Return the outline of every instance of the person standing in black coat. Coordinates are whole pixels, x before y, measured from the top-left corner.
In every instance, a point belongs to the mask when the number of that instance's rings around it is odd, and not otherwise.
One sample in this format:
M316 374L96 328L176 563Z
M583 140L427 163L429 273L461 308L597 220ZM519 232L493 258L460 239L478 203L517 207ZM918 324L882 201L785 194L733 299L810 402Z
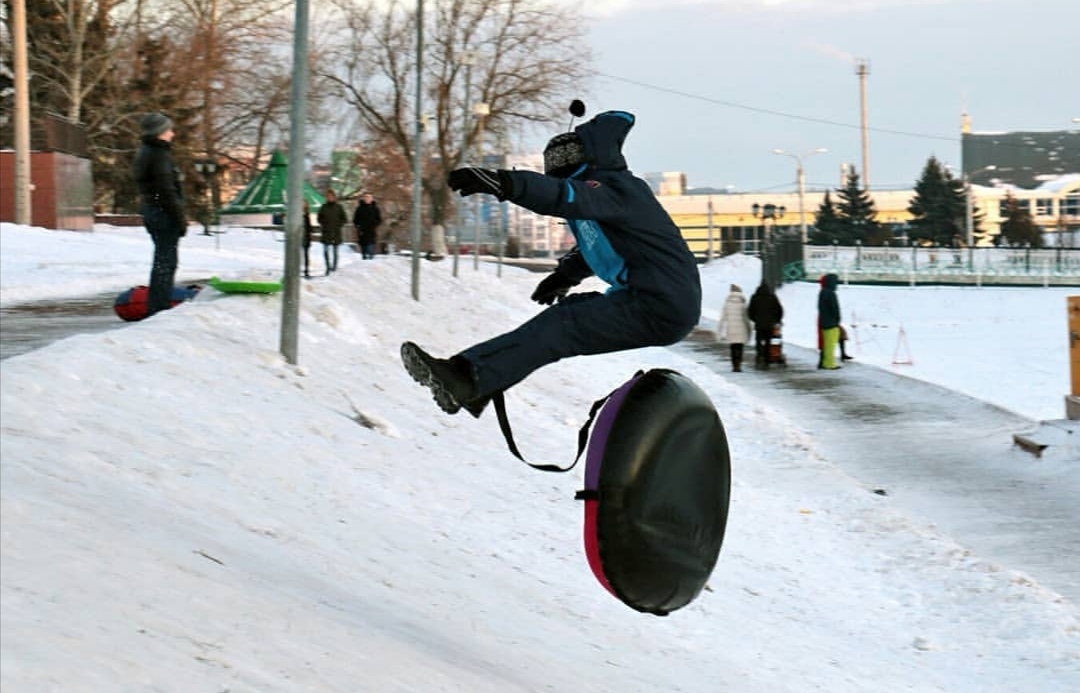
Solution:
M338 269L339 247L342 241L342 230L348 219L345 209L338 201L334 190L327 190L325 202L318 211L317 216L321 231L321 239L323 246L324 261L326 266L325 274L328 275Z
M432 391L436 403L450 415L464 408L478 418L489 400L543 366L568 357L674 344L687 335L700 320L702 294L697 263L680 231L647 184L629 171L621 148L636 119L626 111L607 111L569 132L554 136L544 151L545 174L530 171L460 168L449 172L448 186L462 195L489 194L535 212L565 219L577 244L561 258L556 269L540 282L530 298L547 307L516 329L473 346L448 359L435 358L410 341L402 345L402 360L412 378ZM610 285L606 292L567 293L587 277L594 276Z
M374 259L377 240L377 228L382 222L381 210L370 192L365 192L356 208L353 218L353 222L357 232L358 244L361 250L363 259Z
M783 318L783 307L775 293L766 281L762 280L750 300L748 307L748 316L754 324L755 338L755 362L758 367L767 369L769 362L768 352L770 340L774 332L775 327L781 323Z
M304 277L310 280L310 248L312 243L314 231L310 216L310 203L305 199L303 206L303 236L302 241L303 255Z
M140 211L144 224L154 243L154 251L148 290L147 317L170 307L178 260L179 239L186 234L186 221L180 174L173 160L171 142L174 136L173 121L162 113L149 113L140 118L141 142L133 163L133 175L139 195Z

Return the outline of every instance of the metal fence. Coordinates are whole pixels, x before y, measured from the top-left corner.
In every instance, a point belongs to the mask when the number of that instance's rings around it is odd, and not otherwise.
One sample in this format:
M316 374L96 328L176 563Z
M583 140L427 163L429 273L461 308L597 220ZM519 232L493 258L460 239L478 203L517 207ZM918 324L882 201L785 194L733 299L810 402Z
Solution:
M912 246L906 247L867 247L857 246L806 246L803 262L803 273L810 277L830 272L842 275L850 281L870 281L896 283L920 283L1080 285L1080 249L1058 247L1038 249L1027 247L997 248L953 248Z
M764 279L774 286L793 281L813 280L827 273L836 273L844 282L891 284L952 284L1050 286L1080 286L1080 249L1059 247L1038 249L1027 247L997 248L950 248L915 246L823 246L803 245L797 234L774 234L760 246Z

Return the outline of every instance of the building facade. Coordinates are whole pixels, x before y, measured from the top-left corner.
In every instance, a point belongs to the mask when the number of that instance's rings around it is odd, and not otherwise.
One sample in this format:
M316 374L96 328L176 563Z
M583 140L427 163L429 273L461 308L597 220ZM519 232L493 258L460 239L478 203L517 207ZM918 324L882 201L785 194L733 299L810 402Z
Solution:
M970 116L963 114L961 127L962 171L973 183L989 186L1005 186L1023 189L1034 189L1068 174L1080 173L1080 130L992 132L972 132Z

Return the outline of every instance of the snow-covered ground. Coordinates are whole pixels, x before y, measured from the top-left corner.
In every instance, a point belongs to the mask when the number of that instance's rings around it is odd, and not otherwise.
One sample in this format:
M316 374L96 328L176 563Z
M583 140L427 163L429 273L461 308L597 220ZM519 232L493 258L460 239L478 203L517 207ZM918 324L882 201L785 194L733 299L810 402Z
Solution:
M540 308L527 299L539 276L516 268L463 263L455 279L449 262L422 263L421 302L410 299L410 260L383 256L367 263L346 252L340 273L301 284L298 366L280 356L280 296L225 296L206 288L195 301L123 329L74 337L0 363L0 529L2 533L0 683L4 691L632 691L1064 693L1080 690L1080 620L1077 605L1009 566L993 563L842 474L797 422L762 404L735 374L721 376L668 348L565 360L535 374L510 392L507 403L524 453L536 461L569 462L589 404L641 368L672 367L696 381L717 404L731 443L734 477L728 537L707 592L667 619L638 614L611 597L592 578L581 547L580 470L561 476L536 473L507 454L493 417L445 416L400 367L397 347L408 338L444 355L516 325ZM1064 289L842 288L839 295L855 358L978 397L1036 420L1061 418L1068 386L1066 313ZM93 233L55 232L3 224L0 228L0 304L120 290L146 281L151 246L143 230L100 227ZM270 232L237 230L207 238L194 228L181 245L179 279L280 276L283 246ZM756 259L734 256L701 268L706 294L702 327L711 329L731 281L752 292L759 270ZM784 286L785 341L813 347L817 286ZM811 471L815 484L790 483Z

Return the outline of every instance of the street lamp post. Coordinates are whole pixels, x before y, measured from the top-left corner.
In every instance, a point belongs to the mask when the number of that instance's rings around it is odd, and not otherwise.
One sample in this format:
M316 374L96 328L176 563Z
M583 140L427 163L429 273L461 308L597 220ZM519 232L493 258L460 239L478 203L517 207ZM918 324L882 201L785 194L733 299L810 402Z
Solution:
M474 105L473 114L477 119L477 125L478 129L476 146L477 154L477 166L483 167L483 157L484 119L490 112L489 104L481 102ZM482 202L477 195L475 201L474 232L474 270L478 270L479 264L479 252Z
M767 277L768 244L768 238L766 222L771 219L775 228L776 221L784 217L786 210L785 206L779 206L771 203L767 203L763 205L756 203L751 208L753 216L761 220L761 238L759 244L759 253L762 263L762 278L764 281Z
M500 214L500 219L497 237L497 276L501 277L506 243L508 239L509 224L508 213L508 203L504 201L499 202ZM500 139L500 145L502 160L502 168L509 169L510 167L507 162L510 154L510 147L507 135L504 133Z
M210 159L199 159L194 162L194 168L203 178L206 190L207 202L207 206L203 221L204 228L203 235L210 235L209 226L215 219L211 186L211 180L215 173L217 168L216 163Z
M707 210L708 246L707 244L706 261L710 263L713 259L714 253L714 216L713 218L714 210L712 196L710 195L708 199Z
M965 172L963 176L963 180L965 192L965 239L969 249L969 266L973 259L971 255L974 244L973 232L974 208L971 178L971 174L976 174L988 171L996 170L996 165L988 165L976 170L970 174Z
M471 51L465 51L460 62L465 66L465 86L461 152L460 159L462 166L467 162L468 139L471 123L470 119L472 113L470 104L471 92L471 77L472 67L475 63L475 54ZM459 200L456 206L457 214L457 230L454 236L452 275L457 278L460 253L461 239L464 233L465 217L463 207L463 203Z
M770 151L775 154L787 156L796 160L797 164L797 175L798 197L800 220L800 227L803 245L808 242L808 227L806 222L805 205L805 176L803 163L803 159L818 153L825 153L829 150L825 148L818 148L802 155L793 154L781 149L774 149Z

